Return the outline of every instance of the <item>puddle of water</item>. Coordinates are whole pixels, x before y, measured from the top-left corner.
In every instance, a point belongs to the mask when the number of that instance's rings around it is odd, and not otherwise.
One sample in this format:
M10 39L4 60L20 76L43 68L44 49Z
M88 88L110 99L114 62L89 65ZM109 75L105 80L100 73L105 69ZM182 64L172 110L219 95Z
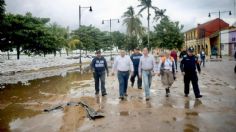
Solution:
M186 116L198 116L200 114L198 112L192 111L188 111L184 114L186 114Z
M21 119L22 118L16 118L18 119L11 121L9 124L11 132L12 131L47 131L54 132L59 131L62 123L63 112L61 111L56 111L58 112L53 112L49 114L43 114L37 115L33 117L29 118L25 118Z
M39 79L28 81L27 85L23 83L13 84L1 84L1 87L4 87L4 89L0 89L0 101L1 105L0 114L0 132L1 130L5 131L9 131L10 127L9 123L13 120L18 119L15 123L19 123L19 120L21 120L27 117L29 118L29 119L38 114L42 111L37 111L30 109L32 108L30 102L38 102L40 106L42 104L39 102L45 102L45 100L54 101L56 100L60 102L63 101L63 97L65 95L69 93L67 92L73 91L74 92L71 93L75 94L75 97L81 96L81 94L83 90L77 90L73 90L77 84L77 89L83 89L81 88L82 87L78 88L82 83L72 84L70 83L72 82L84 82L84 86L88 87L85 84L91 80L92 80L92 76L91 73L85 73L81 74L80 72L68 72L64 77L62 76L55 76ZM14 124L13 122L12 125L13 129L14 128ZM84 93L89 92L84 90ZM23 104L28 103L28 106ZM17 104L12 104L12 102L16 103ZM54 97L55 95L59 98ZM33 106L35 105L34 103Z
M192 132L199 131L199 128L196 126L192 124L185 124L184 128L185 126L184 131L185 132Z
M129 111L122 111L118 113L120 114L118 115L123 116L129 116L130 115Z
M118 105L120 102L120 100L116 98L107 98L106 102L109 104L116 105Z

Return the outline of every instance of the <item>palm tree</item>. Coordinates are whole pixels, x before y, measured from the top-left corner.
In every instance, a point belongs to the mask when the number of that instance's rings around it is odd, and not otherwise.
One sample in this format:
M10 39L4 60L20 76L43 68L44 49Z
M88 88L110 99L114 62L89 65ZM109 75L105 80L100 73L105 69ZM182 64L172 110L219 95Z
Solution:
M156 10L155 11L155 15L153 19L155 20L153 21L158 21L161 17L161 19L167 15L165 15L166 9L158 9Z
M158 8L154 6L152 6L152 0L138 0L140 1L140 5L137 6L142 8L140 9L139 14L141 13L146 9L147 9L148 17L147 15L148 27L148 35L147 33L148 41L148 48L149 46L149 39L150 25L150 9L152 9L157 10Z
M124 13L122 17L124 18L123 23L124 26L125 24L127 28L127 32L128 36L136 36L141 37L144 33L144 27L142 25L142 21L141 23L140 17L141 15L140 14L136 15L133 7L131 6L126 9L129 9L125 12Z

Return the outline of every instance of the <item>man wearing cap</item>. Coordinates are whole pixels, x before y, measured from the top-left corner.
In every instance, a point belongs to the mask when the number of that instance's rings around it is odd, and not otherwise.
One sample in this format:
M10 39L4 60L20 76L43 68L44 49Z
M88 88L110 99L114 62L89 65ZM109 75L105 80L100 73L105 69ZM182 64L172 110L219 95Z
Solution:
M138 79L137 81L137 85L138 89L142 89L142 79L140 78L139 77L138 69L139 65L140 59L142 55L140 52L139 48L135 48L134 51L134 52L130 57L133 63L134 70L134 74L132 75L130 79L132 88L133 87L135 80L136 75Z
M187 54L188 55L183 56L183 58L181 62L180 67L181 71L184 76L184 89L185 97L188 97L189 91L189 84L191 80L194 92L196 98L200 98L203 96L200 93L199 87L198 84L198 78L196 70L196 67L198 71L200 74L201 70L198 59L193 53L194 51L194 47L193 49L192 47L188 49Z
M101 82L101 90L102 96L103 96L107 95L105 85L105 70L107 71L107 75L109 75L108 67L107 64L106 59L102 56L101 55L101 51L96 51L96 57L92 60L91 65L91 69L92 69L95 82L95 95L99 95L99 82Z

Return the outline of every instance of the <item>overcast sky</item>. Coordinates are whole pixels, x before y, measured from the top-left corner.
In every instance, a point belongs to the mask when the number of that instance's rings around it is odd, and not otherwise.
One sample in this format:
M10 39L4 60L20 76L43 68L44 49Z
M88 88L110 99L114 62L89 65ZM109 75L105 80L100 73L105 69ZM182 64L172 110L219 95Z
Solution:
M136 14L140 8L137 7L140 1L136 0L5 0L7 5L6 7L6 11L12 13L24 14L27 12L31 12L34 16L43 17L47 17L51 19L51 22L55 22L63 26L68 26L72 29L78 28L78 20L79 16L78 9L79 5L83 6L92 6L94 12L89 12L88 9L82 9L82 25L89 25L91 24L103 30L109 30L109 22L105 22L105 24L101 24L103 19L117 18L121 19L122 14L127 10L127 7L132 6L135 8ZM161 9L165 9L167 10L166 14L174 21L179 21L184 27L184 31L194 27L199 23L203 23L218 17L218 14L212 14L211 18L207 17L209 12L216 12L220 10L223 11L227 11L231 10L232 14L230 17L228 13L222 13L221 15L223 20L224 20L230 24L233 24L236 20L235 10L234 3L235 0L152 0L153 5L158 7ZM117 21L112 21L112 30L125 31L125 27L121 23L117 23ZM147 22L146 17L147 15L146 10L143 14L142 23L143 21L144 26L147 26ZM151 21L151 25L156 25L156 22Z

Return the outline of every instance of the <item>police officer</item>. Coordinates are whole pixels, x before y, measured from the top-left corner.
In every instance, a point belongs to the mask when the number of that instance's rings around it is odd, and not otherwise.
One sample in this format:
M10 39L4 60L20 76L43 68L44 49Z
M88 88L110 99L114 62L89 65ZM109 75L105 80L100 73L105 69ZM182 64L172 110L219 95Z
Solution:
M181 71L184 76L184 85L185 83L184 89L185 97L188 97L189 91L189 84L191 80L192 84L194 92L196 98L200 98L203 96L200 93L199 87L198 84L198 78L196 70L196 66L199 73L201 72L200 66L198 60L198 58L193 54L194 50L192 47L188 49L187 54L188 55L183 56L183 58L181 62L180 67Z
M109 75L108 67L107 64L106 59L102 56L101 55L101 51L96 51L96 57L92 60L91 64L91 68L93 72L95 83L95 95L99 95L99 82L101 82L101 88L102 96L103 96L107 95L105 87L105 70L107 71L107 75Z
M143 79L139 78L138 66L139 68L140 57L143 55L140 53L140 49L139 48L135 48L134 51L134 52L130 57L133 63L134 70L134 74L132 75L130 79L132 88L133 87L135 80L136 75L138 79L137 82L138 89L142 89L142 80Z

